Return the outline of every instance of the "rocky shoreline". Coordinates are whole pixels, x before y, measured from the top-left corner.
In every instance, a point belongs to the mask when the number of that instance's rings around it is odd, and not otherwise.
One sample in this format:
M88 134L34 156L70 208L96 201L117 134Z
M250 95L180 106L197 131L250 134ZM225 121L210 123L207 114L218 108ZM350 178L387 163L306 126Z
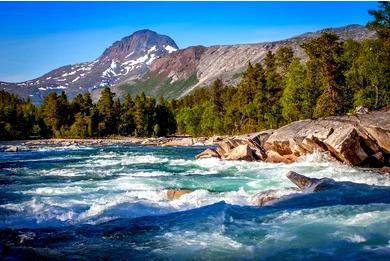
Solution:
M349 165L355 166L375 168L390 167L390 111L385 112L375 112L345 116L336 116L324 118L317 120L303 120L294 122L275 130L269 130L248 135L227 138L219 142L216 149L210 148L196 156L197 159L211 157L215 157L226 160L236 160L259 161L278 163L291 163L296 161L299 157L316 152L320 152L326 154L331 158Z
M3 146L0 150L8 152L17 152L20 148L20 146L41 146L45 145L60 146L64 146L97 145L126 144L133 144L149 146L209 146L217 144L227 138L222 136L206 137L198 137L178 136L173 137L162 137L154 138L132 137L99 138L83 139L63 138L41 139L33 140L13 141L7 142L7 145Z

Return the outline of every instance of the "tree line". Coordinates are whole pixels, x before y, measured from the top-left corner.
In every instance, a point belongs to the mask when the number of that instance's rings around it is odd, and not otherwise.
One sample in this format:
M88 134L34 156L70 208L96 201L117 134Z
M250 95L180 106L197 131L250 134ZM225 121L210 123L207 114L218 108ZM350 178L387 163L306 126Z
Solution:
M56 137L82 138L93 137L104 137L112 135L133 136L163 136L175 133L176 129L176 122L169 103L162 98L157 100L142 93L133 98L128 94L122 103L108 87L101 91L101 96L95 105L92 101L90 93L80 94L76 96L70 102L63 91L59 96L56 92L51 93L45 97L41 106L39 107L34 106L29 100L25 101L11 94L4 91L0 91L0 136L2 140L33 138Z
M371 110L390 110L390 33L389 16L390 6L388 2L381 2L379 10L368 11L375 19L367 25L376 32L378 37L360 42L349 40L342 42L331 30L324 30L321 35L306 42L301 45L307 56L306 60L302 61L295 57L293 49L287 46L279 48L275 53L268 52L263 63L248 64L246 71L242 73L240 82L234 86L225 86L220 78L215 80L210 87L199 88L181 99L166 101L161 97L157 100L142 93L134 97L127 95L122 101L108 88L103 89L99 100L93 104L90 93L80 94L69 100L64 92L60 94L51 93L45 97L42 106L36 107L28 100L23 100L4 91L0 91L0 139L6 140L14 139L53 137L103 137L112 135L133 136L163 136L176 133L197 136L207 136L217 134L235 134L253 132L265 129L276 128L296 120L346 114L352 112L356 106L364 106Z

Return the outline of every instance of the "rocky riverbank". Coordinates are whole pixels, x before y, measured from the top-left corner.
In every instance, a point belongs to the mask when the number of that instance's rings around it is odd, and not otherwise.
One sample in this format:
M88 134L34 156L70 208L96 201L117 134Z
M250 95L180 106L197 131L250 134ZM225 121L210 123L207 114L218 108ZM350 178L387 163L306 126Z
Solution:
M297 121L275 130L269 130L249 135L228 138L218 143L217 149L209 149L197 155L197 159L208 157L216 157L227 160L237 160L260 161L279 163L290 163L294 162L301 156L319 151L326 154L331 158L353 166L374 167L379 167L390 166L390 111L386 112L375 112L345 116L337 116L324 118L317 120L307 120Z
M63 146L96 145L127 144L133 144L153 146L208 146L215 145L227 137L213 136L215 137L197 137L177 136L175 137L166 137L150 138L128 137L105 138L91 139L70 139L66 138L58 139L43 139L35 140L19 141L15 141L9 142L0 149L7 152L17 152L21 146L40 146L44 145Z

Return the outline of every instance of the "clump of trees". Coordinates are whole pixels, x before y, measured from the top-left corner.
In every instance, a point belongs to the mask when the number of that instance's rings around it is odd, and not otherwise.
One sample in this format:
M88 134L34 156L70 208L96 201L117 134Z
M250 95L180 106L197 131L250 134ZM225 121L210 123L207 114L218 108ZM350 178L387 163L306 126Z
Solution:
M101 97L95 105L91 98L90 93L76 95L73 100L69 101L65 93L58 94L54 92L47 95L44 99L43 104L39 107L34 106L29 100L24 101L11 94L4 91L0 91L0 136L2 140L16 139L50 137L70 137L74 138L101 137L113 135L134 136L163 136L175 133L176 129L176 122L172 111L170 103L161 98L157 101L151 97L147 97L143 94L137 95L134 99L128 94L122 103L108 87L101 91Z

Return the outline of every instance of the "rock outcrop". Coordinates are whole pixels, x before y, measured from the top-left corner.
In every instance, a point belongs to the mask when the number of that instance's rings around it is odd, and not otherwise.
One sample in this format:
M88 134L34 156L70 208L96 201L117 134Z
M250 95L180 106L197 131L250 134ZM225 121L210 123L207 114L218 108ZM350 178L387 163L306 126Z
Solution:
M225 140L219 143L215 151L221 159L254 160L277 163L289 163L294 162L301 156L317 152L322 152L333 158L346 164L355 166L376 167L390 166L390 111L385 112L379 112L365 113L347 116L337 116L329 117L317 120L307 120L297 121L275 130L265 131L251 135L234 137ZM241 151L241 156L237 157L237 151ZM246 145L245 150L242 145Z

